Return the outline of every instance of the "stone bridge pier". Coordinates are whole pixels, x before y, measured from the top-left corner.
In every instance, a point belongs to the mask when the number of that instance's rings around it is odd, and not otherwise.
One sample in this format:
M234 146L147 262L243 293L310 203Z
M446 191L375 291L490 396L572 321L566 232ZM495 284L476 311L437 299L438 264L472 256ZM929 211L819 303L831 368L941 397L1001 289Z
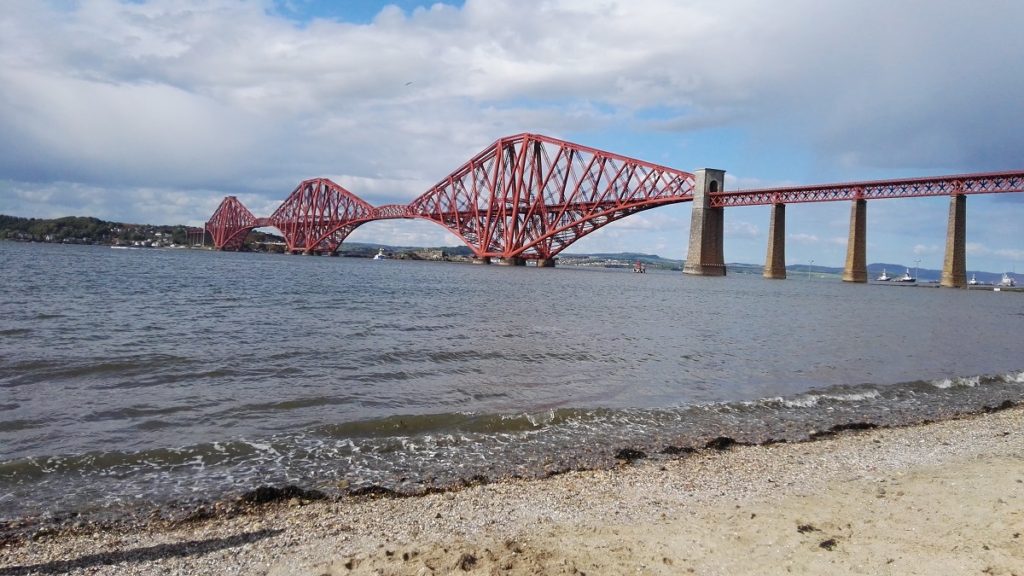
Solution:
M770 279L786 279L785 250L785 203L776 203L772 205L770 218L768 246L763 276Z
M952 193L950 199L945 254L941 276L940 285L946 287L966 287L966 196L961 193ZM846 260L842 280L846 282L866 283L868 279L866 264L866 240L867 228L866 217L867 201L863 199L854 199L851 208L849 235Z
M962 287L967 285L966 274L966 196L962 194L954 194L950 196L949 214L947 224L947 233L945 253L942 272L940 281L940 285L946 287Z
M787 277L785 258L785 195L789 190L781 189L722 193L725 171L705 168L694 173L696 181L693 196L688 253L683 273L706 276L724 276L726 272L723 249L724 223L724 205L771 205L768 243L763 276L770 279L783 279ZM950 196L945 255L940 282L943 287L966 287L966 199L962 181L950 182ZM846 257L842 278L844 282L867 283L867 200L874 191L863 185L858 184L847 188L843 193L852 200ZM820 191L813 188L798 190L802 195L795 201L818 201L804 199L807 195ZM737 197L749 203L735 203Z
M723 191L725 171L714 169L701 169L694 172L695 180L691 216L691 223L687 257L683 270L685 274L708 276L726 276L723 247L724 233L724 208L710 206L711 194Z
M850 225L846 258L842 280L846 282L866 283L868 279L866 263L866 233L867 229L866 218L867 201L861 198L853 200L851 208Z

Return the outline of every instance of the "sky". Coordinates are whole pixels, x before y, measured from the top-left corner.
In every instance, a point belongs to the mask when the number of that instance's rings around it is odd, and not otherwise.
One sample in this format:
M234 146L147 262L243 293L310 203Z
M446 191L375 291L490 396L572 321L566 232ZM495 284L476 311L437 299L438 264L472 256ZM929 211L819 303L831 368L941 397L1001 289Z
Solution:
M304 178L328 177L373 204L408 203L500 137L531 131L691 172L706 167L727 170L726 190L1024 169L1024 3L1016 1L882 0L467 0L463 2L282 0L3 0L0 14L0 214L42 218L78 215L134 223L203 225L226 195L236 195L256 216L268 216ZM868 203L867 260L940 269L944 253L948 198L879 200ZM1024 271L1024 194L968 197L968 270ZM576 242L567 252L642 252L680 259L686 254L691 205L684 203L646 211L614 223ZM843 265L849 228L849 202L793 204L787 208L786 264ZM725 261L764 263L770 214L764 206L726 209ZM438 225L423 221L391 220L364 224L348 240L393 245L458 245L458 240Z

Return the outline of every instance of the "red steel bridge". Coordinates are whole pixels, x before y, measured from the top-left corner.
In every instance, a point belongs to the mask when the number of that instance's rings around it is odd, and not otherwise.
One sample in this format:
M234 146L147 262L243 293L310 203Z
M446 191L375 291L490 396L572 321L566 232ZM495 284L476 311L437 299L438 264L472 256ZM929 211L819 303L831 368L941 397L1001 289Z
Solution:
M401 218L430 220L444 227L468 245L478 259L501 258L510 261L531 259L553 263L553 258L576 240L614 221L660 205L691 200L694 182L693 174L535 134L521 134L496 141L409 204L374 207L336 183L322 178L303 181L269 218L257 218L234 197L227 197L206 225L217 248L228 249L237 248L252 228L272 226L283 234L289 252L334 253L347 236L360 225L376 220Z
M693 219L686 273L706 275L725 274L721 251L722 214L725 207L774 205L766 277L784 277L784 206L789 203L852 201L850 251L863 244L866 200L928 196L951 196L950 227L963 226L963 218L953 223L956 210L963 212L965 194L1024 192L1024 172L991 173L752 190L724 191L724 172L718 170L682 171L541 135L526 133L499 139L407 205L373 206L329 179L318 178L302 181L270 217L256 217L234 196L226 197L205 226L217 249L238 249L253 228L275 227L283 234L289 253L334 254L348 235L364 223L385 219L423 219L439 224L464 241L481 263L497 257L501 263L521 265L533 259L540 266L553 266L556 255L584 236L612 222L660 205L694 201ZM847 269L858 268L862 253L848 255ZM866 281L866 271L852 270L850 281Z

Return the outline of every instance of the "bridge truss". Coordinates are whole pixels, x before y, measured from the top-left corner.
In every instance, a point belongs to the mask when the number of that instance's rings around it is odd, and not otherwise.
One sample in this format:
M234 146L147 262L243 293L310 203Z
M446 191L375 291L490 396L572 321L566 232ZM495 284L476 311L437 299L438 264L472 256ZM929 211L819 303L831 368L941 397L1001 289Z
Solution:
M347 236L359 226L373 219L374 207L334 182L325 178L303 180L266 222L281 231L290 252L318 253L334 253Z
M238 250L242 246L246 236L259 223L259 219L252 214L235 196L227 196L222 202L206 224L205 229L210 233L215 247L219 249Z
M942 196L966 194L986 194L1024 191L1024 172L1010 172L984 173L933 177L859 182L851 183L744 190L711 194L711 207L747 206L848 200Z
M376 219L425 219L443 226L463 241L480 258L551 260L574 242L609 223L657 206L693 200L695 181L694 174L540 135L526 133L499 139L406 206L394 204L374 207L328 178L315 178L301 182L270 218L257 218L233 196L227 196L206 225L218 249L239 249L250 229L270 225L281 231L290 252L333 253L356 227ZM711 208L832 201L1013 192L1024 192L1024 172L1003 172L708 193Z
M281 231L290 252L333 253L353 230L367 222L380 219L411 218L430 220L443 226L464 241L478 258L550 259L583 236L623 217L661 205L692 200L694 180L693 174L536 134L521 134L496 141L410 204L374 207L325 177L303 181L268 219L255 218L235 197L227 197L206 227L213 232L216 248L237 249L250 229L270 225Z
M500 139L471 159L409 205L408 215L437 222L463 240L479 258L498 257L549 260L580 238L610 223L635 213L661 205L692 200L695 177L689 173L535 134L522 134Z

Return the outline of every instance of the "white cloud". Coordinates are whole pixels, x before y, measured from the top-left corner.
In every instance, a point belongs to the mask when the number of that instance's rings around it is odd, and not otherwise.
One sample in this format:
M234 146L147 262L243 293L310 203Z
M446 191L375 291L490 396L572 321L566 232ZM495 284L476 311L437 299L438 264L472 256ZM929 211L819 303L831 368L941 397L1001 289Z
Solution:
M726 172L724 190L729 191L734 191L773 188L797 186L802 183L786 180L768 180L752 176L736 176Z
M268 136L242 115L219 103L184 92L171 86L149 84L116 86L15 70L0 70L0 81L7 87L0 98L8 110L0 113L0 120L17 139L4 139L0 146L0 169L9 177L28 180L37 175L41 181L56 175L96 184L161 184L189 186L207 182L220 182L242 175L260 155L258 143Z
M759 226L750 222L739 220L731 220L727 219L724 226L726 236L734 237L755 238L760 238L763 234Z
M409 201L499 137L530 130L591 145L592 138L612 151L689 169L700 163L727 168L727 189L1018 167L1024 150L1024 110L1017 101L1024 90L1024 36L1018 34L1024 3L994 0L981 9L950 0L925 3L796 0L784 3L687 1L468 0L461 9L440 4L408 12L389 6L366 25L326 19L298 22L280 16L264 1L192 0L49 2L11 0L0 7L0 212L42 217L60 210L112 219L198 222L206 219L225 194L236 194L255 212L266 216L302 179L326 175L373 203ZM943 207L911 208L872 202L869 239L877 256L906 255L905 245L941 246ZM583 241L641 248L660 246L654 234L689 229L686 212L661 208L632 217ZM817 207L789 211L790 241L800 245L845 243L847 209ZM1010 255L1022 249L1006 230L1018 230L1020 223L973 199L971 236ZM726 217L730 236L755 239L768 224L733 219ZM750 252L726 255L729 260L761 260L763 250L739 241L730 245ZM399 224L379 232L402 234Z
M328 175L327 177L372 204L377 205L388 203L407 203L418 197L436 182L418 179L375 178L369 177L345 175Z
M461 245L459 239L438 224L419 220L386 220L364 224L351 233L348 239L355 242L376 243L403 246L427 246L432 247Z
M966 248L968 256L993 257L994 261L1024 262L1024 249L1008 248L1002 248L994 249L979 243L968 242Z
M987 255L991 253L989 249L983 245L979 243L973 242L967 242L965 247L967 255Z
M684 228L688 230L690 223L669 210L659 210L655 209L630 216L611 225L617 230L669 231L676 232Z
M1016 262L1024 262L1024 249L999 249L994 251L994 254L999 257Z
M813 234L799 233L794 234L787 234L787 242L792 242L804 244L816 244L820 241L817 235Z

